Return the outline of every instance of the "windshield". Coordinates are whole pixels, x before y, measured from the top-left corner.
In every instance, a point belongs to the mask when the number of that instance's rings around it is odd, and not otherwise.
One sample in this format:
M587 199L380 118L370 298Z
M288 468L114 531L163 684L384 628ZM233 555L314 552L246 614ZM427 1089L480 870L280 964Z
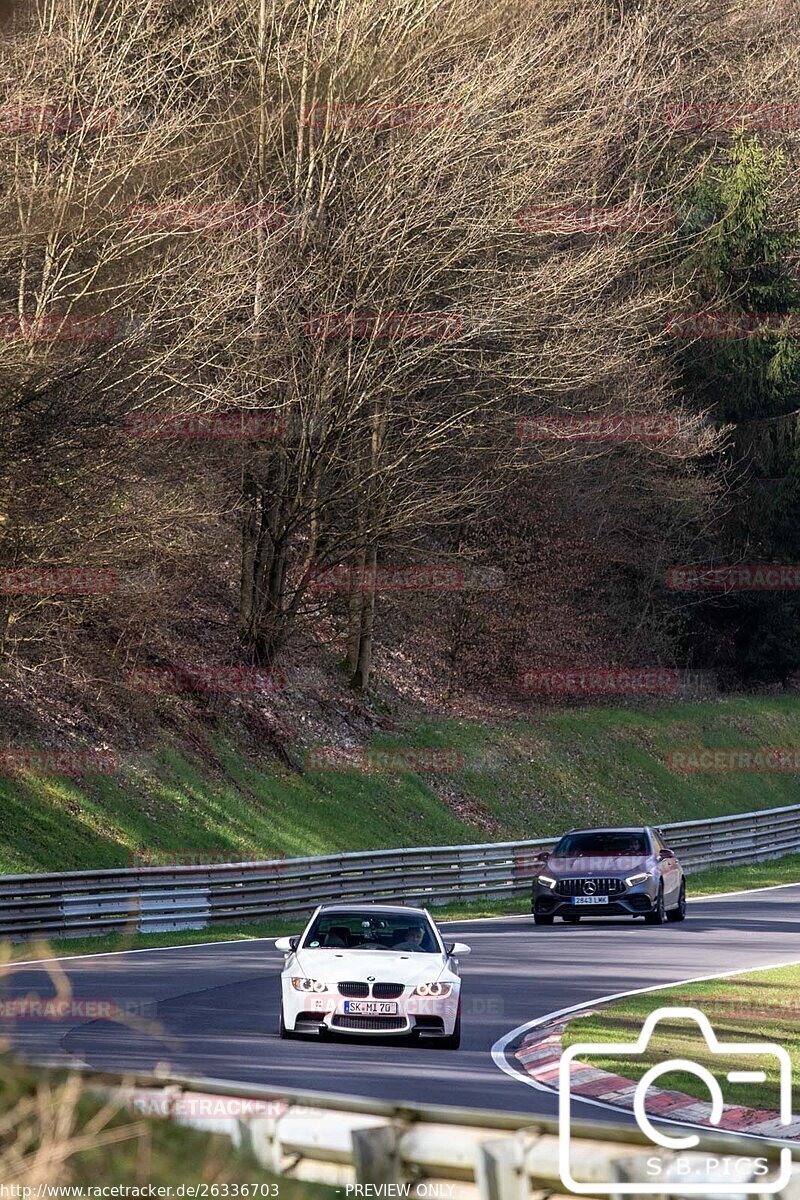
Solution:
M303 942L302 949L331 948L401 951L424 953L442 953L429 921L417 915L398 913L375 914L362 911L338 911L319 914L309 930Z
M647 836L644 832L604 831L570 834L565 835L558 844L553 853L555 857L615 856L638 857L646 857L650 852Z

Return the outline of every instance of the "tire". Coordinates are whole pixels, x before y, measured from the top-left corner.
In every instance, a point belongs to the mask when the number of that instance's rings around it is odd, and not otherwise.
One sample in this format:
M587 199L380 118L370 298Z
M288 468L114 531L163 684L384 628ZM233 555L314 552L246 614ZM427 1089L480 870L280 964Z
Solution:
M440 1045L443 1049L452 1050L456 1050L460 1048L461 1036L461 1007L459 1006L453 1032L452 1034L445 1037L440 1040Z
M681 884L677 907L667 912L667 919L672 922L676 922L685 920L686 914L686 886L684 880Z
M664 923L666 919L666 913L664 901L663 883L659 888L656 907L654 911L645 914L645 923L652 925L660 925Z
M581 914L569 913L562 916L563 922L571 924L577 924L581 918Z
M552 925L554 921L554 916L534 913L534 923L537 925Z

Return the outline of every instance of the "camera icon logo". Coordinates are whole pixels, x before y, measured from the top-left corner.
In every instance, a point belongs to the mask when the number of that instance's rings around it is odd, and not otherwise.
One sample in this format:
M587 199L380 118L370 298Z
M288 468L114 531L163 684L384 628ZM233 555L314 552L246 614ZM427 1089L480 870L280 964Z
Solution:
M582 1062L593 1056L635 1060L646 1052L654 1030L660 1020L693 1020L699 1027L711 1055L746 1060L742 1070L726 1071L725 1078L733 1084L764 1082L767 1073L762 1069L747 1070L747 1058L774 1058L778 1064L780 1124L791 1125L791 1060L785 1048L773 1043L720 1042L705 1014L692 1007L662 1007L649 1014L636 1041L629 1043L575 1043L561 1054L559 1073L559 1171L566 1189L580 1195L730 1195L733 1189L740 1195L773 1195L788 1185L792 1171L792 1153L789 1147L781 1147L776 1178L764 1157L754 1153L753 1160L743 1160L739 1150L736 1155L747 1167L748 1178L697 1181L697 1155L681 1157L681 1152L693 1150L699 1143L698 1134L672 1135L654 1126L646 1110L647 1091L660 1077L676 1071L696 1075L705 1083L711 1098L710 1124L718 1127L724 1112L724 1099L721 1085L708 1068L687 1058L673 1058L657 1064L644 1073L634 1093L633 1110L639 1128L652 1143L670 1154L647 1159L656 1178L630 1182L615 1180L604 1182L580 1180L573 1177L571 1146L571 1065L576 1058ZM709 1157L709 1162L719 1166L719 1159Z

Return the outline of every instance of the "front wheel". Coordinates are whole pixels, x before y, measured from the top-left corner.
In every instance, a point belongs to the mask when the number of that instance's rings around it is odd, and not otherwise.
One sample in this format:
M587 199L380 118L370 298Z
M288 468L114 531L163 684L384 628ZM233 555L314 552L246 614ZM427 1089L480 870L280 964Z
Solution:
M461 1038L461 1010L459 1005L459 1008L454 1026L453 1033L441 1039L440 1044L442 1048L454 1050L459 1049Z
M537 925L552 925L554 921L554 916L534 913L534 923Z
M667 912L667 919L672 922L684 921L686 914L686 888L685 881L682 881L679 893L679 898L677 907Z
M288 1040L297 1038L298 1035L293 1031L288 1030L285 1024L283 1006L281 1003L279 1022L279 1038L282 1040Z
M664 923L666 919L663 885L660 885L655 910L645 915L645 921L647 924L660 925Z

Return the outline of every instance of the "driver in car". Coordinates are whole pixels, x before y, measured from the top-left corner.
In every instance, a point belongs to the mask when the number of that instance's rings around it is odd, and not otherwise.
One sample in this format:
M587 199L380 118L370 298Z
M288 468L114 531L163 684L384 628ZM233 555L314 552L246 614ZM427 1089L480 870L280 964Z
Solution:
M395 945L392 949L400 951L419 951L422 947L424 936L424 929L420 926L413 926L405 929L404 939Z

